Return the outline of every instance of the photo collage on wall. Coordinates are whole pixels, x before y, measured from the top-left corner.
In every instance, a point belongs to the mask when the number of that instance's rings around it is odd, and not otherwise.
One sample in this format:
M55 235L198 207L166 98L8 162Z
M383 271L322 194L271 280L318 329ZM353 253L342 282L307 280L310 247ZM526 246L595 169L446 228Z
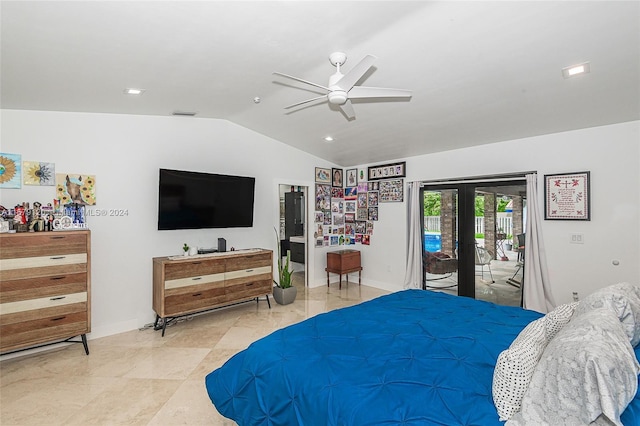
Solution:
M382 171L373 176L371 170L359 169L315 168L315 213L314 234L316 247L360 244L369 245L373 234L374 224L379 218L379 203L390 202L403 202L403 180L397 177L405 177L405 163L398 163L393 165L379 166L375 168L388 168L386 172Z

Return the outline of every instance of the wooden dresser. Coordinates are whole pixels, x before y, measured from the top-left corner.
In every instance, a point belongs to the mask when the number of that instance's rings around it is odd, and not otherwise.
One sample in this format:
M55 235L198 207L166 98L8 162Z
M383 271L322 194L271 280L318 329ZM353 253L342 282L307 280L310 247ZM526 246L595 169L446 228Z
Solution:
M348 284L348 274L354 272L359 272L359 286L361 283L361 273L362 269L361 264L361 256L360 251L345 249L347 250L342 250L327 252L327 266L325 269L327 273L327 286L329 286L329 274L334 273L339 274L339 288L341 288L342 275L346 273L347 282Z
M273 281L273 254L272 250L254 249L230 251L229 252L190 256L158 257L153 259L153 308L156 313L155 330L160 329L158 322L162 318L162 334L164 335L167 321L174 318L254 299L264 295L270 307L268 295L272 293Z
M0 234L0 352L4 353L69 340L80 335L87 356L89 353L86 336L91 330L90 299L90 258L91 254L90 231L86 230L71 231Z

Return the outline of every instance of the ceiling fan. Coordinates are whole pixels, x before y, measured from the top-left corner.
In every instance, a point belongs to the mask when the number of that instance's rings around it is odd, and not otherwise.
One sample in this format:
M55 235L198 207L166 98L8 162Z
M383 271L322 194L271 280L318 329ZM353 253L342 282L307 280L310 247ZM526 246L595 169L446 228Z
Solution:
M272 73L326 90L326 94L299 102L285 107L285 110L325 98L330 104L337 105L343 112L348 119L355 119L355 114L351 101L352 99L406 99L411 98L412 92L408 90L376 87L355 86L355 85L364 75L369 69L377 58L372 55L366 55L358 64L345 74L340 73L341 66L345 63L347 58L345 53L339 52L334 52L329 57L330 62L337 68L336 73L330 76L328 86L318 84L293 76L278 72Z

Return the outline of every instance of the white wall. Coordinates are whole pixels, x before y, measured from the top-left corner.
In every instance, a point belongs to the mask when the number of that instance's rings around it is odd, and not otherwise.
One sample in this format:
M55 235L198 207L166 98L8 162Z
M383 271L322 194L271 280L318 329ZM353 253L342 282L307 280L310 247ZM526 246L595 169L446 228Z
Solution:
M0 117L2 126L0 151L22 155L22 161L38 161L55 163L57 173L91 174L96 176L96 209L128 209L127 217L89 217L88 221L92 234L92 338L140 327L156 318L152 309L152 257L180 254L184 241L192 246L215 247L219 236L227 239L227 248L261 247L276 250L273 227L278 224L278 183L292 184L313 187L314 167L332 167L332 164L224 120L189 118L1 110ZM157 197L158 171L160 167L257 177L253 228L165 231L157 231ZM7 189L0 190L0 203L8 208L24 201L53 202L55 187L23 186L21 190Z
M311 190L307 201L307 219L312 222L314 207L314 167L330 167L334 165L224 120L189 118L1 110L0 151L21 154L24 161L54 162L58 173L96 174L98 209L129 209L127 217L90 217L89 222L92 232L92 338L136 328L154 319L151 303L152 257L179 254L184 242L197 246L216 246L218 236L225 238L229 248L262 247L275 249L273 227L278 225L279 203L279 184L306 186ZM407 158L407 181L472 176L536 170L541 178L544 174L589 170L591 174L592 221L544 221L543 226L552 285L558 303L570 301L572 291L579 291L582 297L598 288L619 281L640 282L640 148L640 121L549 135L422 156ZM162 167L256 177L255 227L248 229L173 231L156 231L158 170ZM406 203L381 203L370 246L354 246L362 251L363 279L366 283L393 291L403 289L406 245ZM8 207L23 201L49 202L54 196L53 187L24 186L19 190L0 190L0 204ZM325 254L336 247L313 248L311 237L308 269L310 286L326 285ZM584 233L584 245L569 244L569 233ZM612 259L620 260L620 266L612 266Z
M543 175L555 173L590 171L591 185L591 221L544 221L542 225L548 265L554 295L558 303L570 302L572 291L577 291L583 297L601 287L621 281L640 283L640 147L640 121L591 128L415 157L407 158L407 181L416 181L530 171L538 171L539 196L543 198ZM380 204L379 215L369 247L363 246L363 279L389 289L402 289L406 241L406 203ZM584 233L584 245L569 244L569 233ZM619 260L619 266L612 265L613 259ZM545 205L540 197L540 205Z

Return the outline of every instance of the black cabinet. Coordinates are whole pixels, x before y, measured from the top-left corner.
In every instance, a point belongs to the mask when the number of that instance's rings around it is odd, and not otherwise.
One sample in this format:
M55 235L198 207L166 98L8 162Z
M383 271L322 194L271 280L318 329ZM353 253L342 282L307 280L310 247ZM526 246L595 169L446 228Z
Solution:
M305 262L305 244L301 243L296 243L292 242L290 245L291 255L291 261L304 264Z
M303 236L304 232L304 197L303 192L289 192L285 194L285 240L292 236Z

